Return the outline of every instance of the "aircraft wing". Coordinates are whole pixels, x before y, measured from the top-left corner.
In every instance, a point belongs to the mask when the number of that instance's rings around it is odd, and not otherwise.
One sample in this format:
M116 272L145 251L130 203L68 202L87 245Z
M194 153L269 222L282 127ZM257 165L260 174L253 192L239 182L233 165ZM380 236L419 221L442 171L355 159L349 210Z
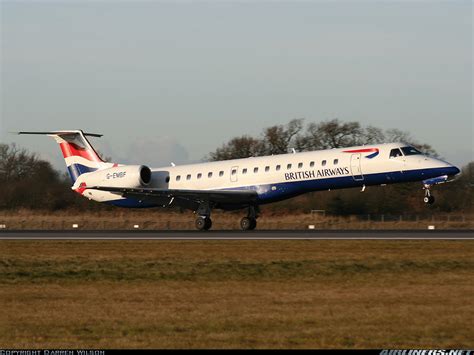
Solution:
M99 186L91 186L86 189L92 189L111 192L120 194L124 197L130 197L150 201L157 201L160 205L164 201L173 199L177 199L178 205L180 200L185 200L189 202L198 204L205 201L216 204L238 205L247 204L251 204L255 202L257 198L257 193L253 190L193 190L171 189L147 188L128 188Z

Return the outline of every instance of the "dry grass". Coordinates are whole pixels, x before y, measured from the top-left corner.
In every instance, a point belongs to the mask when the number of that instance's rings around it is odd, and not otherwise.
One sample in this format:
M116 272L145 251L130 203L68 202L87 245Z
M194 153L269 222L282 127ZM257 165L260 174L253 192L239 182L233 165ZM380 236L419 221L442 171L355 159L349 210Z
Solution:
M241 348L386 348L472 348L474 341L472 322L474 318L474 242L468 241L117 241L1 241L0 267L0 346L23 348L93 347L104 348Z
M0 212L0 224L6 225L8 229L38 229L42 230L55 229L72 229L72 224L78 224L80 229L98 230L102 229L115 230L119 229L123 230L132 229L135 224L139 225L140 229L151 230L184 230L195 229L194 224L195 216L190 212L180 213L158 210L127 210L118 208L114 211L88 212L74 212L60 211L52 213L37 211L24 210L11 212ZM389 216L385 216L385 221L380 221L381 216L378 216L378 220L367 220L367 215L360 218L353 216L346 217L313 215L307 213L276 215L265 213L258 219L258 229L307 229L309 225L314 225L316 229L427 229L427 225L433 225L438 229L474 229L474 215L470 214L460 215L437 215L434 219L430 216L424 218L409 220L395 216L394 220L389 220ZM244 211L233 213L214 211L213 216L213 229L219 230L226 229L239 229L239 221L245 215Z

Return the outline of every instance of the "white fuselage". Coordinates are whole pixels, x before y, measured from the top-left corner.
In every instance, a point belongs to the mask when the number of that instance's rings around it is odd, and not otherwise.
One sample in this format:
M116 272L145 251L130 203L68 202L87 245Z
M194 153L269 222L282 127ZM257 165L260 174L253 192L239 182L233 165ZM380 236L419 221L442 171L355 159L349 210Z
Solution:
M374 145L259 157L157 168L152 168L152 178L149 187L161 189L182 190L253 190L257 192L259 204L281 200L311 191L335 189L413 181L420 181L444 175L454 176L460 170L448 163L422 154L391 156L394 150L408 145L400 143ZM141 207L142 201L128 201L124 204L124 198L116 194L104 191L90 191L86 197L104 202L131 207ZM80 177L86 182L88 173Z

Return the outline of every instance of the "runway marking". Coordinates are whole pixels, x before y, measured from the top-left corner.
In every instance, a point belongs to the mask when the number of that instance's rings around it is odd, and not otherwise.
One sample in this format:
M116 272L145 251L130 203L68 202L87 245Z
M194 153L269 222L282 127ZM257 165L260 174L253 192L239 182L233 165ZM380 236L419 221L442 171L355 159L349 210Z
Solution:
M470 230L442 231L431 231L419 230L409 231L405 230L401 231L385 230L377 231L373 230L363 231L355 230L337 231L333 230L327 231L272 231L266 230L249 232L235 231L212 231L208 232L186 231L0 231L0 240L164 240L168 241L177 240L210 240L214 241L223 240L474 240L474 231Z
M410 238L406 237L398 238L397 237L391 238L382 238L378 237L368 238L346 238L342 237L336 238L326 238L322 237L308 238L236 238L187 238L183 237L169 238L117 238L113 237L109 238L70 238L66 237L62 238L36 237L22 238L6 237L4 238L0 238L0 240L50 240L70 240L85 241L89 240L93 241L117 240L129 241L134 240L175 241L189 240L200 241L198 240L212 241L210 240L216 241L237 240L246 241L266 240L270 241L281 240L353 240L423 240L474 240L474 238Z

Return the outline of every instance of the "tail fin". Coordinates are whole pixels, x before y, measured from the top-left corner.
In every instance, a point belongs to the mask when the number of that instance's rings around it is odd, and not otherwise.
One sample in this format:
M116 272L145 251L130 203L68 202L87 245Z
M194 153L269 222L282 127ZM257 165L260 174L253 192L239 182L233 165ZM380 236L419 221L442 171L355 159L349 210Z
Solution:
M102 135L99 134L85 133L81 130L68 130L66 131L38 132L18 132L18 134L34 134L47 135L54 138L58 144L59 144L69 172L72 182L74 183L80 175L98 170L116 166L116 164L108 163L102 160L85 136L101 137Z

